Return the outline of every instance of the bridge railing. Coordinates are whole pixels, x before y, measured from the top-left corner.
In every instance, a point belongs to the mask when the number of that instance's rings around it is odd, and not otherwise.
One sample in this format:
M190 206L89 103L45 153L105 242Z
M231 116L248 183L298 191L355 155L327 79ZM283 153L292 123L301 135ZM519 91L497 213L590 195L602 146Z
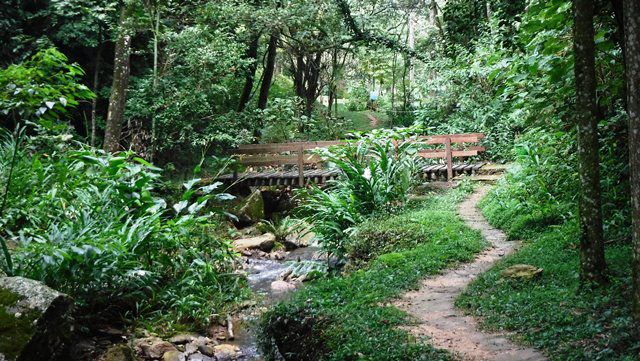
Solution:
M308 164L318 164L323 161L319 155L306 153L309 149L324 148L336 145L345 144L345 141L318 141L312 142L271 143L263 144L247 144L241 145L236 148L227 150L227 154L235 155L241 164L247 166L263 166L296 165L298 172L298 182L300 186L304 186L304 166ZM477 144L486 136L481 133L468 133L464 134L452 134L425 136L416 137L416 142L432 145L442 145L442 148L420 150L418 154L422 157L434 159L443 158L447 165L447 178L450 182L453 177L453 158L462 158L476 156L485 150L483 146L467 144ZM238 175L236 170L233 175L236 180ZM454 149L453 144L459 145Z

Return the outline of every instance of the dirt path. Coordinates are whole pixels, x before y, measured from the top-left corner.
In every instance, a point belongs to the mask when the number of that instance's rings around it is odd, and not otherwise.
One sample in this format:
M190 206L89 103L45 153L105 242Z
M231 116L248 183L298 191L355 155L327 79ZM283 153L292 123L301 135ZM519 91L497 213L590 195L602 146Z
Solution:
M367 114L367 118L368 118L370 122L370 126L373 128L377 128L380 122L376 117L371 114Z
M434 347L448 350L456 354L463 360L523 361L546 360L544 356L537 350L516 345L506 338L504 334L493 334L480 331L474 317L464 315L454 307L455 300L469 283L480 274L488 270L496 261L515 250L517 243L507 241L504 233L490 226L476 207L490 188L485 186L479 189L459 206L459 215L471 228L480 230L485 238L491 245L472 262L451 270L437 277L425 279L419 290L407 293L395 305L413 316L417 323L407 328L417 336L427 336Z

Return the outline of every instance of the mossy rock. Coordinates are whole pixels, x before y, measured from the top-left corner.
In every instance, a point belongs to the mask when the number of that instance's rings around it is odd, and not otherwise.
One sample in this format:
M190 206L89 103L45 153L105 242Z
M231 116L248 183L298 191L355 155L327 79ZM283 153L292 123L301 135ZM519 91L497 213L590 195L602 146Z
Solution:
M503 270L501 274L504 278L508 278L516 280L529 280L534 279L539 277L544 270L531 265L521 264L517 264Z
M242 227L257 223L265 217L264 201L260 190L255 190L247 197L243 199L240 199L233 212L237 219L236 224Z
M0 360L16 361L40 360L44 361L57 359L65 347L71 332L69 313L72 303L71 299L66 295L56 291L36 281L20 277L2 277L0 281Z

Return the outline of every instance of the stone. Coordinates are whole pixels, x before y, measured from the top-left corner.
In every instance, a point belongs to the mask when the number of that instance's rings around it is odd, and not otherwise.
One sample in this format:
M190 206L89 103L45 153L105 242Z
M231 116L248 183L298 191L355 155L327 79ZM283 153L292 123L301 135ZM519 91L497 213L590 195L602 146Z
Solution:
M214 356L215 352L214 348L206 344L204 344L198 346L198 351L203 354L207 356Z
M501 274L503 277L508 278L520 280L530 280L539 277L544 270L531 265L522 264L518 264L507 268L502 271Z
M177 351L176 347L172 343L163 340L157 337L152 336L145 338L136 340L135 344L141 351L141 353L147 357L157 359L162 358L165 353L171 351Z
M264 252L269 252L274 247L276 239L275 235L271 233L266 233L263 235L249 238L245 238L233 241L233 246L239 251L250 249L259 249Z
M293 232L287 235L284 239L283 244L288 251L298 248L303 247L307 247L312 244L313 240L315 237L315 233L311 231L307 228L300 231Z
M182 344L188 343L194 340L198 337L197 335L189 334L177 334L170 338L169 341L170 342L177 345Z
M292 284L285 281L277 280L278 281L273 281L270 286L272 291L276 293L281 293L290 291L294 289L295 289L295 285Z
M216 359L212 357L205 355L201 353L195 353L191 355L188 358L189 361L216 361Z
M71 333L70 313L73 302L69 296L52 289L37 281L21 277L1 277L0 285L0 360L39 360L46 361L58 358L68 344Z
M186 357L180 352L176 350L177 351L169 351L165 352L162 358L162 361L185 361Z
M215 356L218 361L224 361L235 360L238 355L238 348L232 345L226 344L222 344L214 347Z
M102 357L101 360L104 361L135 361L136 359L134 351L128 345L124 344L118 344L110 347Z
M250 195L243 199L241 199L232 212L238 219L234 222L239 226L245 226L254 224L265 218L265 215L263 198L260 190L254 190Z

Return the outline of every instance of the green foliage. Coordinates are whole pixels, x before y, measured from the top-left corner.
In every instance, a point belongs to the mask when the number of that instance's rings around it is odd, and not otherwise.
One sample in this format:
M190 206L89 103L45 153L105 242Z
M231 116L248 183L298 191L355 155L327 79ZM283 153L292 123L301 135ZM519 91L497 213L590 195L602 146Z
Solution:
M347 96L347 102L346 106L348 111L364 111L367 107L369 100L369 92L366 87L362 86L359 86L352 88Z
M369 263L367 267L345 275L320 279L294 294L292 299L276 306L263 316L260 327L260 344L268 359L276 359L280 354L287 360L347 360L356 359L379 360L440 360L449 359L449 355L418 342L405 331L397 327L406 323L405 315L394 307L384 305L403 292L417 286L422 277L435 274L456 262L468 261L485 246L479 233L466 227L451 208L454 203L462 198L463 192L455 190L445 195L434 197L418 207L399 216L390 216L390 223L395 225L398 219L416 218L430 238L423 238L413 248L411 239L406 242L399 240L399 244L404 244L411 248L384 254Z
M228 241L220 237L214 214L202 212L211 199L228 199L229 195L213 193L220 184L199 187L197 179L185 183L181 199L168 210L166 202L158 196L160 170L129 152L112 155L57 140L53 146L43 145L42 139L34 138L20 153L9 197L8 206L0 219L0 236L11 242L15 274L43 281L50 286L74 297L80 308L79 314L92 318L116 319L128 312L157 317L169 325L188 322L196 327L206 326L212 313L217 313L247 290L244 281L231 273L234 254ZM0 184L6 184L7 162L0 162ZM11 154L13 142L1 142L0 154Z
M95 95L85 86L79 83L80 79L84 76L84 71L76 64L69 64L66 56L54 48L50 48L39 52L28 60L20 64L12 65L5 69L0 70L0 114L5 121L0 121L0 125L4 124L8 126L23 121L37 122L47 128L51 129L60 124L56 123L67 113L69 108L75 108L80 101L92 99Z
M378 216L368 219L356 226L350 234L349 241L347 245L347 254L350 260L358 262L371 260L382 254L414 248L426 240L434 239L438 234L441 238L441 229L424 226L429 223L439 224L442 229L450 227L448 214L438 214L433 212L429 205L418 203L410 206L415 208L393 216ZM457 203L464 196L466 192L458 192L448 198Z
M496 24L503 26L504 25L514 28L527 4L526 0L486 0L480 1L468 0L453 0L447 2L443 10L443 20L446 31L446 39L447 45L454 47L459 46L470 48L474 45L474 41L489 27L489 21L488 16L498 17Z
M376 130L368 135L362 136L346 145L318 151L330 167L340 170L340 177L324 189L314 186L301 192L304 202L301 207L301 211L308 216L308 223L312 224L324 249L329 253L342 257L346 251L346 234L349 229L361 221L363 217L378 212L384 212L403 205L406 201L410 190L414 184L419 165L419 159L416 155L418 150L417 145L408 138L408 130Z
M275 237L277 242L282 243L289 235L303 231L306 225L302 220L293 218L288 216L281 219L273 221L274 220L264 220L257 224L259 230L264 233L272 233Z
M457 304L481 318L485 328L513 331L517 332L519 339L545 351L555 360L636 360L640 347L631 316L629 299L631 295L631 281L629 273L631 258L630 246L622 244L607 244L607 259L609 267L609 285L596 289L581 288L579 278L578 230L576 222L570 221L561 225L542 228L540 223L522 224L529 216L521 211L514 209L512 204L504 204L499 201L500 188L484 202L483 211L492 223L499 224L506 229L511 229L519 223L518 235L524 237L526 245L515 254L507 258L472 284L462 297L457 300ZM540 279L523 283L505 281L500 275L501 270L515 264L529 264L544 270Z
M146 130L151 132L150 126L152 118L156 124L156 135L157 151L161 160L170 160L176 163L192 166L191 158L200 158L202 153L212 148L217 149L234 146L239 143L249 142L256 122L253 114L235 113L236 99L232 97L232 92L237 83L236 68L244 65L242 46L233 40L230 34L222 27L215 28L204 25L194 25L183 28L180 32L166 34L169 43L164 49L167 57L173 59L171 66L155 80L152 73L148 71L144 76L133 80L127 103L126 116L130 121L146 125Z

